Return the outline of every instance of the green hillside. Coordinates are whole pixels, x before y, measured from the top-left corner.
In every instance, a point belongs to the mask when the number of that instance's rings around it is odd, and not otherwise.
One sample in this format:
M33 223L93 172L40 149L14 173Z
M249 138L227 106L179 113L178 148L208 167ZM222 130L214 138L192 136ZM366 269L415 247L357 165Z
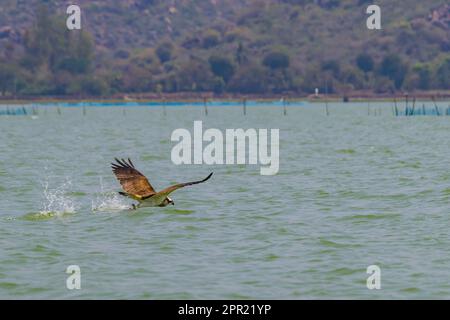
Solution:
M346 94L355 90L365 90L378 93L421 90L448 90L450 86L450 7L445 0L381 0L374 2L381 7L382 30L368 30L366 26L366 8L374 1L364 0L176 0L77 1L82 11L82 31L68 31L65 26L66 10L71 1L2 0L0 4L0 93L3 97L16 96L110 96L116 94L202 92L249 94L285 94L304 95L311 94L315 88L332 93Z

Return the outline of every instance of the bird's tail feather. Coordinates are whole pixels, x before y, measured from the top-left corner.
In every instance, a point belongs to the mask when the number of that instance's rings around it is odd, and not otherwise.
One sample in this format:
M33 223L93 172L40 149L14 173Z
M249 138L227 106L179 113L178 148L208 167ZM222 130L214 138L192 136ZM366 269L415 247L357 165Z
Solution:
M123 196L128 197L128 196L129 195L124 192L118 192L119 194Z

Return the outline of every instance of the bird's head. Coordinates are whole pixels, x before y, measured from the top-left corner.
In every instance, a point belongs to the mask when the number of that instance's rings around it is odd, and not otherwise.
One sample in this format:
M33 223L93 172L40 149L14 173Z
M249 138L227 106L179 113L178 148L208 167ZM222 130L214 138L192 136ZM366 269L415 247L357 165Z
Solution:
M175 205L174 201L170 198L168 197L164 200L165 204L165 205L169 205L170 204Z

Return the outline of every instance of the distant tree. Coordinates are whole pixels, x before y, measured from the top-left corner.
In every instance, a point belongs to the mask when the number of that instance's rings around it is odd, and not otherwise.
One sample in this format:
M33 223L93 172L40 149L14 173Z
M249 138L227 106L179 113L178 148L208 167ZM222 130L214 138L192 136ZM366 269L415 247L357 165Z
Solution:
M6 64L0 64L0 92L3 96L5 95L7 91L14 91L15 74L16 70L11 66Z
M66 29L63 17L52 15L48 10L46 6L41 6L37 13L36 26L28 30L25 34L25 56L23 59L23 64L30 69L35 70L42 65L48 66L53 73L62 70L77 74L88 72L93 59L94 46L92 38L88 33L83 31L77 32L72 32Z
M211 29L205 32L202 40L202 44L203 48L207 49L218 45L220 41L220 33L215 30Z
M358 89L363 89L364 87L365 81L363 72L352 66L346 66L342 68L340 72L340 76L339 80L345 84L351 85L353 88Z
M241 65L247 62L248 60L247 55L246 57L245 49L242 43L243 42L239 42L238 47L236 51L235 58L237 64L240 65Z
M187 62L180 66L178 71L176 79L177 83L176 86L179 91L193 91L197 92L202 91L208 91L212 90L212 85L214 81L214 77L207 62L197 58L191 58L191 60Z
M373 71L374 66L374 62L372 57L368 54L366 53L362 53L357 56L356 61L358 68L364 72L365 73L372 71Z
M217 94L223 93L226 87L226 85L222 77L215 77L213 82L212 89L214 92L215 93L219 93Z
M290 4L302 6L307 4L311 2L310 0L280 0L280 2L282 2Z
M429 65L425 64L420 64L416 66L415 66L413 70L417 77L417 86L418 88L424 90L428 90L430 87L431 82L432 84L432 71Z
M264 56L263 65L269 68L274 69L283 69L288 68L290 64L290 60L289 56L285 53L280 51L273 51Z
M226 57L212 55L208 60L213 74L221 78L227 83L233 75L234 73L234 67L231 61L231 60Z
M449 89L450 87L450 58L447 58L440 64L436 72L437 85L441 88L444 89Z
M338 61L334 60L329 60L322 62L322 63L321 67L322 71L327 71L331 72L332 75L337 78L338 76L339 78L340 70L340 65Z
M228 85L228 90L231 92L247 94L252 93L265 93L267 90L267 80L269 76L267 70L261 66L252 64L241 67L235 74Z
M94 77L88 77L82 81L82 83L81 88L83 93L88 95L91 96L104 96L106 93L107 95L108 87L104 80Z
M127 51L128 50L120 49L114 53L114 57L118 59L128 59L130 55L131 54Z
M164 63L170 61L172 57L173 49L173 44L169 42L164 42L158 46L156 50L156 54L158 57L161 63Z
M383 59L381 63L379 72L382 76L386 76L394 82L396 88L399 89L401 88L408 70L407 66L397 54L389 54Z
M293 82L293 78L291 74L288 69L276 69L274 70L272 69L268 71L267 81L265 81L267 84L267 91L279 94L290 90Z
M392 93L394 92L396 87L395 86L394 82L390 79L386 77L382 76L378 76L377 78L376 76L373 86L373 90L377 93Z
M341 0L316 0L315 2L321 7L327 9L332 9L338 7L340 4Z

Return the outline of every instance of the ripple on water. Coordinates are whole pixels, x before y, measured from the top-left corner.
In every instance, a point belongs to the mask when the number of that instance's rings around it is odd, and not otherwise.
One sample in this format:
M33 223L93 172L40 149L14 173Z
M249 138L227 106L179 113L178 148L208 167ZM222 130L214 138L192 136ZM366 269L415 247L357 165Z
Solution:
M189 215L194 213L195 211L193 210L183 209L169 208L162 211L166 214L183 215Z
M363 273L365 270L356 269L352 269L344 267L342 268L335 269L330 272L331 273L334 275L350 275L359 273Z
M15 289L19 287L20 285L16 283L12 282L0 282L0 288L8 290Z
M401 289L402 292L409 293L417 293L421 291L419 288L415 287L411 287L407 288Z
M356 150L352 149L340 149L336 150L336 153L341 154L355 154L356 152Z
M274 261L279 259L281 258L277 255L273 254L270 254L264 257L264 261Z
M22 216L21 218L22 220L31 221L42 221L49 220L55 218L61 218L73 216L76 212L57 212L47 211L43 211L41 212L34 212L28 213Z
M394 219L400 217L401 217L401 215L396 213L391 213L393 214L379 214L353 215L348 216L341 218L342 221L361 220L370 220L389 219Z
M333 241L327 240L322 238L322 239L319 240L319 244L327 247L340 248L348 248L355 247L359 247L362 245L356 244L352 244L338 243Z
M165 160L167 158L161 155L155 154L144 154L142 155L141 155L140 159L143 161Z

